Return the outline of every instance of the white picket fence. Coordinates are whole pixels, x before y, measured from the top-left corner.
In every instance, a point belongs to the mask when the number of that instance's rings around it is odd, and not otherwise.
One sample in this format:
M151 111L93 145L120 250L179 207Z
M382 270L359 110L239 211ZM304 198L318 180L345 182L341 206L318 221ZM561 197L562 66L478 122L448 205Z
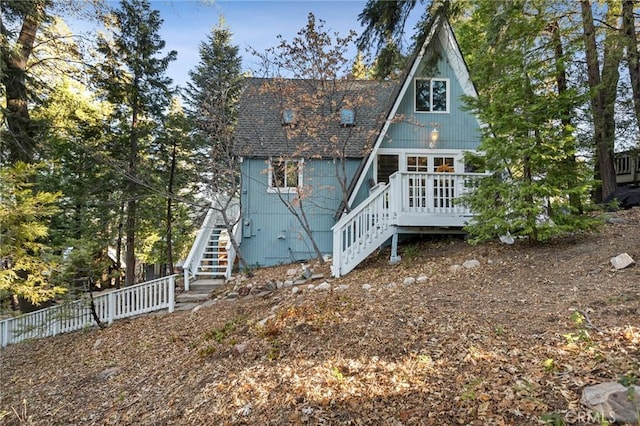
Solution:
M97 325L91 312L91 300L86 298L0 321L0 342L2 347L29 339L41 338L74 331ZM172 275L113 291L94 297L95 310L101 323L110 324L115 320L130 317L163 309L173 312L175 304L175 280L178 275Z

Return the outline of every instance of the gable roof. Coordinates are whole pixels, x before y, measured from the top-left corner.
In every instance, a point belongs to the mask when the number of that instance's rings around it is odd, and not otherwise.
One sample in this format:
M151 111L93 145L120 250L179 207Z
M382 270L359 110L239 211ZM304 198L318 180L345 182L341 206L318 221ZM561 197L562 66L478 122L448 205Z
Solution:
M312 80L247 78L239 102L238 119L234 149L234 154L246 157L268 157L285 156L333 158L337 149L341 150L336 155L351 158L363 158L370 150L383 124L397 83L390 82L355 80L317 81ZM355 112L355 126L341 126L340 111L344 107ZM283 114L285 110L293 112L293 125L283 125Z
M477 97L477 92L470 77L470 73L462 55L459 46L449 22L442 14L438 14L428 24L422 44L418 45L408 63L404 74L393 97L392 104L387 113L386 119L371 151L363 161L349 189L349 205L352 205L359 190L364 182L367 172L375 160L377 151L385 137L390 125L422 62L430 48L432 48L437 39L444 48L443 52L451 66L464 94L468 96Z

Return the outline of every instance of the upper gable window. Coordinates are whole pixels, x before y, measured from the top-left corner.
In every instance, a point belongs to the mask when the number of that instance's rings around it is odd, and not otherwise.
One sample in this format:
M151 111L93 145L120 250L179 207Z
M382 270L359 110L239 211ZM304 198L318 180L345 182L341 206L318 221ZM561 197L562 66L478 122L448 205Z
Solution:
M282 113L282 125L285 126L290 126L294 125L294 117L295 119L294 111L290 109L284 109Z
M269 160L268 177L268 192L296 192L302 181L302 173L303 159L282 159L272 158Z
M341 126L344 127L351 127L355 126L355 112L353 109L343 108L340 111L340 118Z
M446 79L415 79L415 112L448 112L449 110L448 100L449 96L448 89L449 81Z

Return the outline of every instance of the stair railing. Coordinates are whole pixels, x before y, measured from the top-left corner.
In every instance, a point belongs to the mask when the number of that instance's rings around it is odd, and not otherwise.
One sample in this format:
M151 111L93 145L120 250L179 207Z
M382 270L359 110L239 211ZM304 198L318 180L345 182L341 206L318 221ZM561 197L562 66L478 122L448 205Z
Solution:
M368 198L348 214L344 216L332 227L333 233L333 252L332 273L333 277L339 277L348 273L370 254L393 235L392 216L393 206L390 205L390 184L375 186Z
M206 216L200 229L198 230L195 241L191 248L183 267L184 281L184 290L189 291L190 280L196 276L198 269L200 260L202 257L208 241L213 230L219 213L212 208L210 208Z

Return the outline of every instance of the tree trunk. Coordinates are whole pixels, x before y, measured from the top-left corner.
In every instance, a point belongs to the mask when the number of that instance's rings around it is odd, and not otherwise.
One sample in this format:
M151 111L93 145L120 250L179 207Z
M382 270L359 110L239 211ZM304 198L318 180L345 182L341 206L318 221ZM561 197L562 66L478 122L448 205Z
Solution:
M26 83L26 68L36 37L43 13L43 7L40 3L36 2L32 11L25 16L17 41L18 49L13 50L3 49L0 59L6 67L2 82L5 87L6 103L6 121L9 132L8 143L9 163L13 164L18 161L33 162L35 153L35 133L28 109L28 93ZM0 18L0 26L2 37L9 31L4 26Z
M121 202L119 211L118 220L118 230L116 246L116 267L117 275L115 279L115 288L118 289L121 287L122 276L121 271L122 246L123 232L123 224L125 204Z
M635 28L635 19L633 10L634 6L634 0L624 0L622 3L622 24L624 36L624 40L626 45L628 66L630 77L635 115L638 128L640 131L640 59L638 53L638 43Z
M166 240L167 244L166 248L167 252L167 269L164 276L173 274L174 267L173 260L172 231L173 214L172 212L173 192L173 188L176 165L176 160L177 144L175 138L172 142L172 147L171 162L168 186L166 220Z
M127 205L126 240L126 266L125 285L128 286L135 284L135 268L136 264L135 251L136 218L137 210L137 184L136 180L138 149L138 135L137 131L138 123L138 117L137 100L133 101L132 119L130 139L130 146L129 159L127 193L128 200Z
M568 90L564 52L560 31L560 27L557 21L554 21L549 28L551 35L554 53L554 57L556 72L556 82L558 95L561 97L565 96ZM571 127L572 106L567 103L566 108L562 113L560 118L563 126L563 133L570 137ZM571 206L577 213L582 214L583 210L582 202L577 194L571 193L569 197ZM567 156L566 162L568 169L575 173L578 167L574 153ZM575 146L570 150L575 151Z
M611 47L610 36L605 39L605 49L603 75L607 75L607 85L603 80L600 75L596 38L596 32L593 19L590 0L581 0L581 7L588 77L588 83L591 94L591 102L594 127L594 143L597 160L595 167L595 177L601 181L601 187L594 195L595 201L600 202L616 189L616 181L613 163L613 135L611 127L615 130L615 123L605 121L609 115L612 121L614 116L608 114L606 103L610 100L612 95L615 101L615 87L613 94L607 94L606 90L610 87L615 73L612 67L618 68L610 51L607 56L607 45ZM612 111L614 105L610 105Z

